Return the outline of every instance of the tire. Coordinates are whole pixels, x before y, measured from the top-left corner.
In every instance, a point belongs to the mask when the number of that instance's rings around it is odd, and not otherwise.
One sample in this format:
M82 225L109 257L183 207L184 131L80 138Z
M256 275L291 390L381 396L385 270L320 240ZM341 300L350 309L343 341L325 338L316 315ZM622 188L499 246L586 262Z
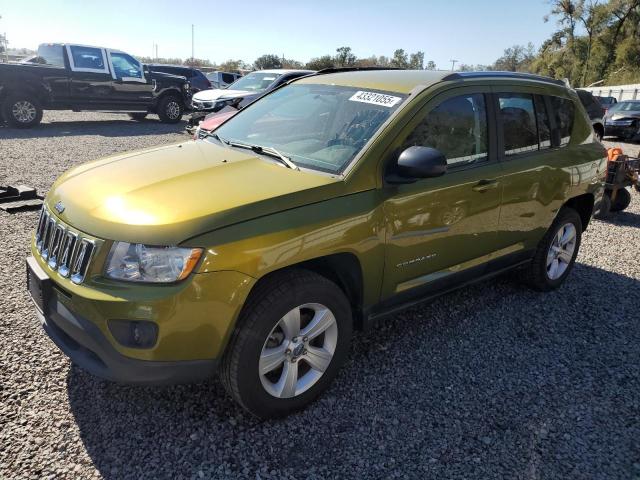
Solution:
M617 212L625 210L629 205L631 201L631 195L629 191L625 188L621 188L617 190L617 191L615 200L611 204L610 210L613 212Z
M603 219L607 217L610 213L611 209L611 200L609 192L606 190L599 205L594 216L597 219Z
M131 119L133 120L140 121L144 120L147 116L147 113L141 113L138 112L134 113L130 113L128 114Z
M37 125L41 122L43 114L43 110L41 105L37 98L30 94L26 93L17 93L8 95L2 106L2 111L4 118L12 127L19 128L31 128Z
M603 140L604 134L604 130L600 127L596 127L598 128L594 128L594 135L596 139L598 142L602 142Z
M556 289L565 281L573 266L580 247L582 228L581 218L575 210L563 206L553 223L539 244L531 262L522 272L523 280L531 287L539 291L550 291ZM565 240L569 241L563 244Z
M180 121L184 112L184 106L182 102L178 97L171 95L163 96L158 103L157 112L161 122L164 123L174 124Z
M256 287L244 308L221 363L220 378L229 395L246 410L259 418L269 418L280 417L305 407L329 386L348 354L352 329L352 320L350 304L341 289L328 279L313 272L299 269L277 273ZM325 319L325 329L316 336L307 328L320 318ZM264 375L260 370L260 359L270 350L273 361L264 365ZM317 370L311 367L311 358L316 362L321 368ZM311 355L312 349L324 355ZM286 378L291 378L297 382L286 383ZM300 327L295 329L297 317Z

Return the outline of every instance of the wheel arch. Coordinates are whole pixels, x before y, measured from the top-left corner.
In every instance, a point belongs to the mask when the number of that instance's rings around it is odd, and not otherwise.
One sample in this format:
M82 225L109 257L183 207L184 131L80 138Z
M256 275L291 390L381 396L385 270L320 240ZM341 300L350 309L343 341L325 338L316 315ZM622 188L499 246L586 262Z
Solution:
M311 271L326 278L336 284L343 292L349 301L353 313L354 327L358 329L362 328L362 311L364 288L362 268L358 258L354 253L343 252L314 258L274 270L259 278L249 293L249 297L262 284L273 277L289 270L302 269Z
M574 209L580 216L582 223L582 231L586 230L592 216L594 207L595 199L594 195L591 193L587 193L571 198L562 206L565 206Z
M600 138L603 138L604 136L604 128L603 124L597 122L593 124L593 128L596 133L599 134Z

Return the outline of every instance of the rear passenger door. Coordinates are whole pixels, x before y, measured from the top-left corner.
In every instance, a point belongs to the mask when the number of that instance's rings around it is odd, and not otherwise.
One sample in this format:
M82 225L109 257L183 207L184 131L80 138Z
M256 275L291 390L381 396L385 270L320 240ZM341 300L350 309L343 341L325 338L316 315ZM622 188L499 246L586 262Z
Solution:
M109 70L107 56L105 50L101 48L77 45L67 45L66 49L71 71L71 103L81 108L99 108L103 106L108 106L113 99L112 78Z
M560 116L555 114L554 103L573 106L571 101L543 94L542 90L531 87L509 87L494 87L494 107L497 113L499 158L503 171L502 181L503 190L498 240L499 247L525 254L536 246L550 225L561 201L563 191L570 187L571 177L570 172L563 169L563 160L566 156L573 122L573 110L567 107Z
M385 275L383 283L382 300L410 291L420 294L425 289L437 288L462 272L470 272L480 268L490 259L495 248L499 216L501 184L500 171L495 154L495 127L490 102L489 87L455 88L439 95L427 103L421 112L412 119L394 144L394 150L398 152L415 145L436 148L447 157L447 171L442 177L421 179L413 183L387 186L386 191L389 196L384 203L386 224Z

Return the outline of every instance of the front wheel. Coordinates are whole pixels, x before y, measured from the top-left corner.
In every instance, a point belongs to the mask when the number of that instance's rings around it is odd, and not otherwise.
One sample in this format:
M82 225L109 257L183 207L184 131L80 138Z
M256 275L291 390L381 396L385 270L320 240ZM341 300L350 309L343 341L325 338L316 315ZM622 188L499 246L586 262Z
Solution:
M575 210L563 206L553 223L539 244L531 262L523 271L523 280L534 289L541 291L548 291L558 288L564 281L573 267L581 243L582 223L581 218Z
M11 94L4 101L2 107L4 118L11 126L18 128L30 128L39 124L43 115L43 110L41 104L36 98L29 94Z
M256 288L246 305L222 362L220 376L227 391L242 407L260 418L266 418L282 416L305 407L329 386L347 356L352 332L352 322L350 304L341 289L327 278L306 270L295 270L274 275Z
M169 95L160 99L157 109L157 112L161 122L173 124L180 121L184 112L184 106L181 100L174 96Z

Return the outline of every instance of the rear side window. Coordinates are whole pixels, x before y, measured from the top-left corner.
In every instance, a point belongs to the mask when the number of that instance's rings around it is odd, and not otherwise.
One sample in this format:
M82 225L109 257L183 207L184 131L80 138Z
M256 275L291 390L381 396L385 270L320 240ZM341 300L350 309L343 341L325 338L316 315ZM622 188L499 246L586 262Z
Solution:
M551 95L550 100L556 125L556 129L553 133L553 142L554 146L564 146L569 143L574 122L575 108L573 103L571 100Z
M471 94L451 98L445 101L429 112L417 127L405 140L403 149L412 146L425 146L435 148L445 155L448 165L452 167L467 165L488 160L488 146L487 115L484 94Z
M65 65L64 61L63 46L61 45L41 45L38 49L38 56L35 63L38 63L58 67L64 67Z
M101 71L108 72L104 55L102 49L93 47L79 46L74 45L69 47L71 60L73 69L81 71L94 71L98 72Z
M222 80L223 82L229 84L234 82L235 80L235 76L232 74L227 73L223 73L221 74Z
M538 134L536 126L536 112L534 106L533 96L528 94L514 93L499 93L498 98L501 118L503 127L504 148L506 157L507 156L538 150Z

